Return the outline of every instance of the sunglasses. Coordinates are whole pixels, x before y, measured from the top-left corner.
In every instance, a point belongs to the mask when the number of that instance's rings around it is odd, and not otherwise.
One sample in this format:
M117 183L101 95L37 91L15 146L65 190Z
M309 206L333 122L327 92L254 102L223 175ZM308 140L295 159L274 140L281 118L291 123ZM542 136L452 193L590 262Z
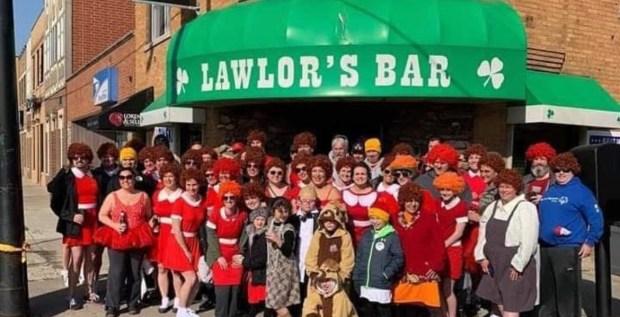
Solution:
M295 168L295 171L298 173L306 171L306 167L304 165L303 167L299 167Z
M118 176L119 180L133 180L134 178L134 176L132 175L120 175Z
M196 162L192 160L187 160L189 161L185 161L185 165L197 165L197 164Z
M283 175L283 171L275 171L273 170L268 173L271 175L281 176Z
M397 178L402 176L405 177L410 177L411 175L411 173L406 171L396 171L398 172L394 172L393 175Z
M247 166L247 168L258 168L259 166L258 164L254 163L248 163Z
M290 154L293 155L297 154L297 151L296 150L292 150L291 149Z
M85 157L81 156L76 156L72 158L72 160L77 161L85 161L86 159Z
M233 201L235 200L235 196L223 196L223 201Z
M552 170L555 173L560 173L558 172L568 173L573 171L571 169L561 168L557 168Z
M214 175L214 173L205 173L205 177L213 177Z
M391 170L385 169L387 170L383 170L383 174L389 176L391 174Z

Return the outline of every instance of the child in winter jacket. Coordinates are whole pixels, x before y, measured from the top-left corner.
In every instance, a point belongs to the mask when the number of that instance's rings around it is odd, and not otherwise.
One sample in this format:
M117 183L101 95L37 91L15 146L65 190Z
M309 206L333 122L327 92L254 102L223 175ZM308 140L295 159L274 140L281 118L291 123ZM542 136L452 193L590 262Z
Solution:
M389 223L390 215L393 211L393 204L379 197L369 209L369 217L373 228L364 234L358 247L353 275L354 284L360 297L358 310L361 316L391 317L392 287L401 274L404 262L404 258L399 238L394 228Z
M267 255L267 242L265 237L266 225L269 214L268 210L264 207L260 207L251 212L249 217L250 223L246 228L248 238L243 261L243 267L248 272L246 284L247 286L247 300L250 305L249 316L254 317L264 308L264 303L266 296L266 277Z

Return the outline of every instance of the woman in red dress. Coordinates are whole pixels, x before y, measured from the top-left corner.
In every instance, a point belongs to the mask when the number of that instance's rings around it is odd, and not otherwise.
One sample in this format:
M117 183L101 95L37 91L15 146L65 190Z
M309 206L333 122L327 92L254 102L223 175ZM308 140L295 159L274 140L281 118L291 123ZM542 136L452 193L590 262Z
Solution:
M68 279L69 293L69 309L81 309L82 304L74 294L78 283L78 278L84 260L84 271L88 288L88 299L95 301L99 299L93 288L95 280L94 261L96 248L93 237L97 226L97 204L99 196L99 189L97 181L90 171L89 165L93 158L93 153L89 146L82 143L72 143L68 151L68 158L71 162L71 168L61 170L48 185L48 190L52 195L52 209L59 217L57 231L63 235L63 244L69 248L71 260Z
M354 164L352 171L353 186L348 189L345 189L342 194L350 223L349 230L351 234L355 248L360 241L363 235L371 226L368 214L368 209L377 199L378 193L374 190L370 184L370 169L364 162Z
M223 203L215 208L207 223L208 243L209 247L206 258L208 263L212 269L216 295L215 315L219 317L231 317L236 316L238 305L237 300L243 275L243 269L242 265L243 257L241 247L244 242L242 238L247 217L247 213L241 209L241 186L235 182L222 182L220 186L220 198Z
M162 145L154 146L153 152L153 156L155 160L155 164L157 177L158 181L156 185L156 189L159 190L163 188L164 186L162 179L163 175L161 171L162 167L169 164L174 162L174 156L170 150L166 147Z
M204 180L203 174L200 170L191 168L184 170L181 174L180 184L185 188L185 192L181 196L181 198L176 200L172 210L172 230L173 238L168 239L167 244L168 248L165 254L164 263L164 267L174 271L174 274L182 278L183 282L177 294L179 301L177 316L184 316L193 317L198 316L188 308L192 300L195 296L199 286L197 274L199 260L202 254L198 236L199 231L206 221L206 209L202 201L202 197L199 193L200 185Z
M171 233L172 225L172 221L171 217L174 205L181 197L183 191L178 185L180 171L178 166L173 164L166 164L159 169L162 183L164 187L154 193L152 200L153 204L153 210L157 220L158 225L154 226L155 237L154 242L149 255L151 260L157 263L158 271L158 275L157 280L162 300L158 310L161 314L167 312L170 307L170 301L168 297L169 289L169 270L163 265L164 261L167 257L168 244L168 240L174 239ZM181 281L178 276L173 274L173 286L176 294L180 294ZM178 307L178 298L175 298L175 307Z
M121 291L126 281L130 284L125 286L130 292L128 306L130 314L138 314L140 310L141 265L148 247L152 244L153 237L149 223L152 213L151 203L147 194L135 188L137 172L131 168L123 168L119 171L118 178L121 188L112 192L105 199L99 212L99 220L104 226L98 229L95 235L96 241L108 248L109 266L106 300L106 315L111 317L118 316L121 298ZM127 278L127 274L131 274L131 278Z
M240 172L241 172L239 163L235 160L227 157L224 157L217 159L213 165L213 171L214 175L218 181L220 183L230 181L236 181L240 176ZM205 202L209 215L213 211L216 205L220 205L222 204L219 193L220 187L218 183L213 185L209 185L207 191L205 195L206 202Z
M286 166L284 162L278 158L273 158L266 164L264 169L267 180L265 187L265 198L268 206L272 204L275 198L282 197L290 201L293 199L292 192L292 188L284 181L284 177Z

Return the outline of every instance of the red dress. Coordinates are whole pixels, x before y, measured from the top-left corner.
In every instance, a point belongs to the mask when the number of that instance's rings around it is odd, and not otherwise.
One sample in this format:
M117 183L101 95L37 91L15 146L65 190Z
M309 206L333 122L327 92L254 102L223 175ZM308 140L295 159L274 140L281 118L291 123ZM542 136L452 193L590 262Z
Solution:
M207 227L215 231L219 243L219 249L221 256L225 258L228 263L228 269L224 271L216 260L212 265L214 286L233 286L240 285L243 277L243 267L233 268L232 263L232 256L242 253L238 244L238 240L241 236L247 219L247 213L241 212L231 216L226 215L225 208L222 207L215 210L207 223Z
M221 205L221 200L219 197L219 189L220 185L216 184L215 186L209 186L205 194L205 205L208 211L210 212L214 209L216 205Z
M458 223L467 223L468 221L467 214L468 212L466 203L458 197L456 197L446 205L444 202L438 202L437 214L441 228L443 241L447 240L455 231ZM446 275L453 280L457 280L461 277L463 269L463 253L461 240L458 240L446 249L447 257Z
M160 227L158 235L156 233L149 255L149 259L158 263L163 263L163 259L166 259L167 249L167 240L173 238L171 232L171 226L172 222L170 217L172 213L174 203L181 197L183 192L179 187L176 191L169 193L164 189L159 190L154 193L152 200L154 214L159 218Z
M350 224L350 231L355 248L359 243L363 235L371 226L368 214L368 208L376 201L378 194L375 190L367 194L355 194L349 189L342 191L342 197L347 210Z
M163 260L164 267L178 272L197 271L201 252L198 234L199 230L204 224L207 218L206 209L201 199L197 201L192 200L187 193L183 193L180 199L177 199L173 206L171 218L181 220L181 229L185 243L192 256L191 260L186 256L183 250L173 235L167 240L167 245L166 256Z
M474 250L477 243L479 231L479 223L470 222L464 233L462 240L463 246L463 254L465 270L473 274L480 274L481 270L479 264L475 261L474 254ZM478 174L473 174L469 171L463 174L463 176L471 191L472 197L472 210L477 210L478 203L481 196L484 192L486 188L486 184L482 178Z
M145 206L147 197L145 193L140 194L140 198L136 203L129 205L122 203L115 192L112 192L114 202L110 214L112 221L117 223L120 222L121 212L125 212L128 230L122 234L107 226L103 226L96 231L95 238L96 242L109 248L115 250L139 249L149 247L153 242L153 237L151 229L146 219L146 210Z
M98 193L99 191L97 181L90 172L84 173L76 168L72 168L71 170L74 175L74 183L77 200L77 206L78 210L85 210L84 215L84 221L81 226L81 230L80 237L63 237L63 243L71 247L76 246L88 246L95 243L93 236L97 229L98 223L97 207Z

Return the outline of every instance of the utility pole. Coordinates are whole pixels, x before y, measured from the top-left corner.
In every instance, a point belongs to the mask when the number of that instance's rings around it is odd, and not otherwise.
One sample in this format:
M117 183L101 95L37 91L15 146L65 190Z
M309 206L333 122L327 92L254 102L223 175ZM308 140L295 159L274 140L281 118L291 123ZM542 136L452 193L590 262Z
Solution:
M0 0L0 316L28 316L29 312L25 248L24 220L22 192L17 105L14 26L12 0Z

